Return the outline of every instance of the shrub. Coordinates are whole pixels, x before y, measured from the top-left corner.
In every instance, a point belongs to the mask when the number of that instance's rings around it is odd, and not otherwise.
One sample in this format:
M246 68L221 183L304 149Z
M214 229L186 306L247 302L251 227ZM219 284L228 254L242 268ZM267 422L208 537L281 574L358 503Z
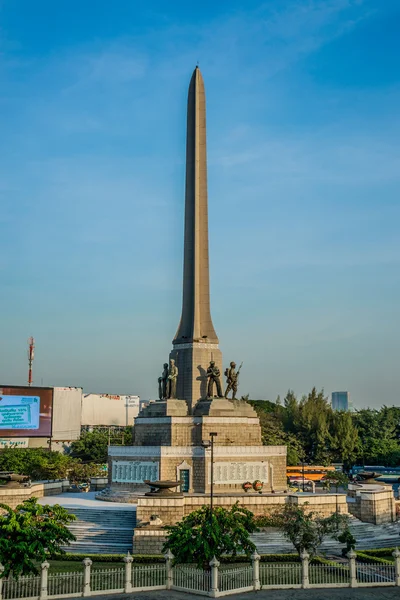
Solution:
M263 515L254 516L254 520L258 528L265 527L276 527L280 528L283 524L283 520L281 515L278 511L274 511L269 513L267 512Z
M198 567L209 568L209 564L214 556L218 559L222 556L244 554L248 559L256 547L250 539L250 534L257 530L252 513L244 507L240 507L237 502L229 510L217 505L211 514L209 506L204 506L188 515L175 525L165 527L168 536L163 548L164 553L168 548L175 557L176 563L195 563Z
M390 555L394 552L395 548L393 547L391 548L384 548L374 549L364 550L363 549L362 554L369 555L376 557L386 556Z
M50 560L58 560L74 562L80 562L86 558L90 558L94 562L112 562L121 563L126 555L124 554L77 554L67 553L65 554L54 554L49 557ZM165 559L163 555L146 555L132 554L133 564L138 563L145 564L164 563Z
M369 555L363 552L356 552L358 562L367 563L393 564L392 563L392 561L387 560L374 556Z

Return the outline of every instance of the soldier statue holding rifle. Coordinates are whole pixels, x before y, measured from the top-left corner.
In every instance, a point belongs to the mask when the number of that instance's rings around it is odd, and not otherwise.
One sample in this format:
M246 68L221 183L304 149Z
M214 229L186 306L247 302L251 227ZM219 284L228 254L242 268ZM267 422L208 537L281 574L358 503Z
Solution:
M225 370L225 375L227 378L227 387L225 393L225 398L228 398L228 394L232 389L232 400L236 400L236 395L238 388L238 380L240 371L243 363L242 362L237 372L236 370L236 363L232 361L230 364L230 367Z
M208 379L208 389L207 398L213 398L213 387L215 382L217 394L217 396L222 399L223 395L220 380L220 369L216 366L214 361L211 361L207 371L206 375Z
M159 390L159 399L162 400L167 398L167 387L169 371L168 367L168 363L164 363L163 367L163 371L162 376L158 378Z

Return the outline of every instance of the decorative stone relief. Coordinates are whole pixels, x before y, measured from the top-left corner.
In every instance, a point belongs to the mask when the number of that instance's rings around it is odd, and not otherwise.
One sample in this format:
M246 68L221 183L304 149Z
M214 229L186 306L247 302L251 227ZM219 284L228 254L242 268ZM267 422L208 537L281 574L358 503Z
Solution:
M265 483L269 481L268 462L264 462L218 462L214 463L214 484L229 484L242 483L246 481L252 482L258 479ZM211 465L209 465L208 474L208 482L211 483Z
M144 480L156 481L159 477L159 466L158 462L142 461L120 461L114 460L112 463L112 482L119 483L143 483Z
M122 446L109 446L108 455L112 457L158 457L165 457L163 456L188 458L195 457L202 457L207 453L205 449L199 446ZM235 456L261 458L268 456L286 456L286 446L216 446L214 449L214 456L219 457L230 457L234 458Z

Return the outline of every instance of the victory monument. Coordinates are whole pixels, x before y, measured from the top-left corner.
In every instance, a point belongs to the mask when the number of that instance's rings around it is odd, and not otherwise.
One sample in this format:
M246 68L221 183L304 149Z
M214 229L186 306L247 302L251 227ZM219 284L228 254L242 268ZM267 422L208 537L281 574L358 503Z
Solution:
M187 115L186 174L182 314L169 357L169 363L165 362L158 378L158 399L143 409L135 420L133 446L113 446L109 447L109 481L112 493L125 492L125 496L150 489L143 482L162 480L181 481L181 492L190 495L202 495L201 504L206 503L205 494L209 494L211 482L211 462L210 451L203 442L213 437L214 449L213 478L214 492L218 494L245 494L242 484L258 480L263 483L263 493L284 491L286 487L286 446L263 446L259 420L255 411L248 403L237 399L239 372L234 361L230 360L225 369L217 335L212 321L210 303L209 274L207 172L206 143L206 107L204 83L200 70L196 66L189 85Z

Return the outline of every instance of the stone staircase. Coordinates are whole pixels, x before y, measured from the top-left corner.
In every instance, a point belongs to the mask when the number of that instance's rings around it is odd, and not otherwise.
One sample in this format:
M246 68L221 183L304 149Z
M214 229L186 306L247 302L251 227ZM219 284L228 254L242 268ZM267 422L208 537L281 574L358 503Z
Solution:
M64 549L68 552L86 554L124 554L132 550L133 531L136 526L136 509L118 508L109 506L103 509L97 508L68 508L69 512L77 516L77 520L68 527L77 539L69 546ZM351 516L350 521L350 528L357 541L356 549L361 550L365 549L400 546L400 522L391 523L377 526L362 522ZM270 529L256 533L251 536L260 554L291 553L295 552L291 543L285 539L278 529L270 528ZM328 556L340 556L342 544L328 537L321 546L321 551Z
M64 548L67 552L85 554L125 554L132 549L133 530L136 525L136 510L124 509L109 509L75 508L71 507L67 510L78 518L69 527L70 531L75 535L76 539L70 546Z
M363 550L377 548L400 546L400 522L390 523L382 525L375 525L364 523L353 517L350 517L350 529L357 541L356 550ZM253 534L251 538L260 554L291 553L295 552L293 545L288 541L278 529L272 528L267 530ZM341 554L342 544L332 538L328 538L322 544L321 549L326 555L337 556Z

